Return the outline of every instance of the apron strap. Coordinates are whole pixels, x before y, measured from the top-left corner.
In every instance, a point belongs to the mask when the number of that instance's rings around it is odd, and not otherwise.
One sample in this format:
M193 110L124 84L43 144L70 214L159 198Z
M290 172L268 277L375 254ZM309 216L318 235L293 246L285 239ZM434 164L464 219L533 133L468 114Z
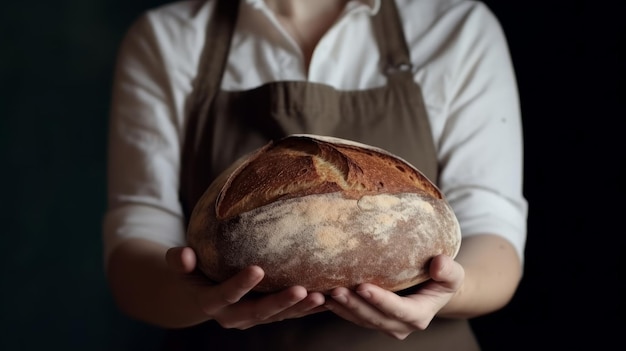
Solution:
M403 87L398 93L405 95L405 101L415 101L417 107L420 111L414 114L418 125L416 138L420 140L420 151L422 155L426 155L421 163L415 164L424 175L436 184L439 184L439 165L437 159L437 153L425 104L420 86L413 81L414 67L410 58L410 51L405 37L401 19L397 8L395 0L381 0L379 12L373 18L373 27L381 58L381 69L388 79L388 85ZM404 89L409 86L412 89Z
M201 132L201 118L206 118L215 95L219 90L231 43L232 36L235 27L239 6L239 0L218 0L215 5L213 16L208 22L205 43L201 54L197 73L192 92L189 98L188 122L185 127L185 137L181 157L181 179L191 179L195 173L195 166L198 162L194 162L196 155L198 136ZM188 197L193 195L192 182L181 182L180 195L183 206L188 203ZM190 214L192 209L184 209L184 213Z
M392 76L399 72L411 77L412 66L410 58L410 52L405 37L395 0L381 0L379 12L373 18L373 24L374 32L381 56L381 63L383 72L388 76Z

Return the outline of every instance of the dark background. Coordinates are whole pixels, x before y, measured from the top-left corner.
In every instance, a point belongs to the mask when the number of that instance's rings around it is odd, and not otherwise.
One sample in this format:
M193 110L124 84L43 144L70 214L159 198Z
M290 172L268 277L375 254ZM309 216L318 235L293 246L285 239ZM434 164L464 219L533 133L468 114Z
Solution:
M117 47L127 27L143 10L166 2L162 0L56 0L5 1L0 12L0 183L2 187L0 277L0 350L31 350L45 348L72 350L94 350L157 349L161 334L159 330L127 319L116 310L106 286L102 269L100 226L105 205L106 133L112 74ZM552 345L561 349L600 349L619 341L624 326L625 270L620 257L625 248L623 202L626 178L623 131L626 56L621 53L625 43L624 2L575 1L565 2L485 1L499 19L507 35L519 83L525 138L525 192L530 203L528 244L524 280L510 305L497 313L474 320L474 326L486 350L521 350Z

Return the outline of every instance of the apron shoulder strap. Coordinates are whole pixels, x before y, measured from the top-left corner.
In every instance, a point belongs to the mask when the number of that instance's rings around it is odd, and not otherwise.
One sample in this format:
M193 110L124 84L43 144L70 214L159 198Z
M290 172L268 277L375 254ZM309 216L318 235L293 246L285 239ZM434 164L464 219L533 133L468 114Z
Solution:
M439 174L439 163L428 116L420 86L414 82L414 67L410 58L410 51L406 40L401 18L395 0L381 0L379 12L373 17L373 27L381 58L380 62L382 73L387 76L389 85L395 86L399 93L405 97L404 101L414 101L418 111L413 114L411 118L416 118L416 122L420 127L416 129L415 139L419 140L420 146L419 150L420 158L415 164L429 179L438 184Z
M412 68L409 49L407 45L399 13L394 0L381 0L379 12L373 18L374 32L381 56L383 72L387 75L392 75L397 72L411 74Z
M193 161L195 157L199 132L203 129L199 127L200 119L207 116L214 97L220 87L224 69L227 61L233 33L235 28L239 5L239 0L212 0L216 2L212 17L207 23L205 43L200 57L198 69L191 94L188 103L188 118L184 127L185 135L181 157L181 179L188 179L195 173ZM189 184L192 182L181 182L180 197L183 204L189 203L188 198L192 193L192 189L187 189L185 184ZM186 212L192 210L186 208Z

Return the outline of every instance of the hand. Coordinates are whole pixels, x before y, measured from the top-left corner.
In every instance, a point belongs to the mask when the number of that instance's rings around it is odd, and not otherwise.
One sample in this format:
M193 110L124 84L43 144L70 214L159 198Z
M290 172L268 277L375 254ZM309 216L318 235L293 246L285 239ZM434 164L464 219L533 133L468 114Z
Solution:
M199 307L209 318L217 321L222 327L227 328L247 329L256 325L274 322L292 318L296 318L326 310L323 306L325 299L321 293L308 293L304 287L298 286L291 287L277 293L265 294L255 297L245 296L264 278L264 272L259 266L252 266L248 267L231 278L219 284L210 284L207 279L196 273L196 254L190 247L177 247L167 250L166 257L168 266L184 277L189 283L189 290Z
M432 279L422 284L414 294L402 296L381 288L372 284L361 284L353 291L346 288L335 288L329 295L333 298L326 301L326 307L341 317L363 327L378 330L400 340L404 339L415 330L425 330L434 317L442 307L446 305L462 286L464 278L464 268L448 256L440 255L433 258L430 265L430 274Z

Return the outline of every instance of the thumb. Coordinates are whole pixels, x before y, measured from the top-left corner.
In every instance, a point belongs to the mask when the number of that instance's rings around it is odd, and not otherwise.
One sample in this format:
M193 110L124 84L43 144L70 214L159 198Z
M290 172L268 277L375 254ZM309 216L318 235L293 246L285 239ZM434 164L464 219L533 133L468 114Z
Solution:
M463 282L465 273L463 267L449 256L443 255L438 255L431 260L430 267L430 274L433 280L451 289L456 290Z
M190 247L174 247L167 250L166 255L166 261L169 267L176 272L181 273L191 273L196 267L196 263L197 261L195 253Z

